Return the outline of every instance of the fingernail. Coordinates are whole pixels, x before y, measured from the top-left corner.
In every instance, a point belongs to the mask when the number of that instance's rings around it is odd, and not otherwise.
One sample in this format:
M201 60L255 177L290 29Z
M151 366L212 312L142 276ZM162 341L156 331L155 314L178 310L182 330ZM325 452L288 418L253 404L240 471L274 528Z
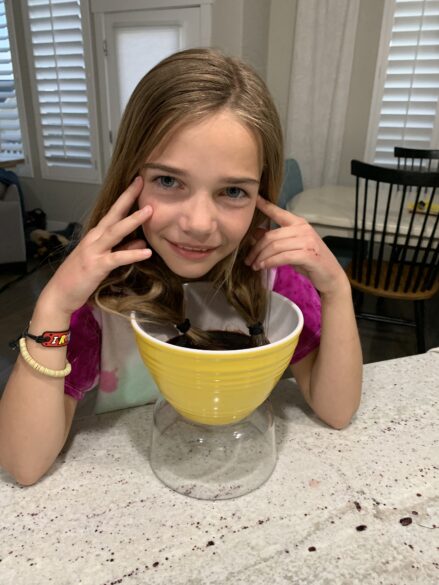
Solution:
M139 175L137 176L136 176L133 182L134 184L138 184L140 182L141 178L141 176Z

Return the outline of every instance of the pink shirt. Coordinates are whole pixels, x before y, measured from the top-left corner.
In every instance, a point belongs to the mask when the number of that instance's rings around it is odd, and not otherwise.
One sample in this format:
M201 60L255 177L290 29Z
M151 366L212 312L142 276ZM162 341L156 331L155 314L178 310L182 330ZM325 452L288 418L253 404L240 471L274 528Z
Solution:
M78 400L82 399L85 393L97 385L104 398L101 412L132 405L149 402L157 397L157 390L152 390L147 399L116 400L112 403L110 394L118 389L120 363L113 366L112 361L116 362L117 353L122 351L126 352L127 340L120 335L116 326L116 334L113 329L110 350L104 346L107 341L103 339L102 327L90 306L86 305L73 313L70 326L71 336L66 357L72 365L72 371L65 381L65 393ZM308 279L294 270L291 266L282 266L276 270L273 287L274 291L288 298L298 305L304 315L304 326L291 363L297 363L317 347L320 341L321 315L320 298L316 290ZM120 337L121 348L114 347ZM133 350L136 353L134 339L131 333ZM124 387L130 387L125 380ZM142 363L141 369L146 370ZM142 392L145 386L143 381ZM133 370L132 364L129 369Z

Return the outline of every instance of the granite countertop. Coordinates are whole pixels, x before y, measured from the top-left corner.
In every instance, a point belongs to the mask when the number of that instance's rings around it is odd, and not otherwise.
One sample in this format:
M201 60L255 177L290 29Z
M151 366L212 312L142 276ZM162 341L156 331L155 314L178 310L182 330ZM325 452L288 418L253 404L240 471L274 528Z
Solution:
M166 488L152 473L148 461L152 407L148 406L83 419L75 423L71 440L50 473L34 487L19 487L0 471L0 584L79 584L254 585L435 584L439 582L439 486L438 453L439 353L431 353L365 366L363 402L352 424L343 431L332 430L318 421L304 404L293 380L282 380L272 396L277 425L278 463L272 476L260 489L233 500L205 501L185 497Z

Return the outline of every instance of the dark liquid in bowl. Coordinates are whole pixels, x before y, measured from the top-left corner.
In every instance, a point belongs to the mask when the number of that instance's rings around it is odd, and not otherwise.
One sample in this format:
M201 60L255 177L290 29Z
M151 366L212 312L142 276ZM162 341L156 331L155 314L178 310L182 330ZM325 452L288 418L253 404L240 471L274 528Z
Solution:
M194 349L207 350L228 351L252 348L253 346L251 338L249 335L240 332L218 331L209 331L211 338L208 344L196 344L185 335L179 335L169 340L168 343L174 345Z

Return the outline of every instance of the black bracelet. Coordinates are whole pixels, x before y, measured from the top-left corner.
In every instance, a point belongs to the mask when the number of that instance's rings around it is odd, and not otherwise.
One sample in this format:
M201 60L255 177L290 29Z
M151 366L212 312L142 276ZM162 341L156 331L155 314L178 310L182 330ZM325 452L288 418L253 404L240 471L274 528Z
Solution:
M37 336L29 333L28 329L26 329L23 334L23 337L27 337L33 340L44 347L64 347L68 344L70 337L70 330L58 331L46 331L41 335Z

